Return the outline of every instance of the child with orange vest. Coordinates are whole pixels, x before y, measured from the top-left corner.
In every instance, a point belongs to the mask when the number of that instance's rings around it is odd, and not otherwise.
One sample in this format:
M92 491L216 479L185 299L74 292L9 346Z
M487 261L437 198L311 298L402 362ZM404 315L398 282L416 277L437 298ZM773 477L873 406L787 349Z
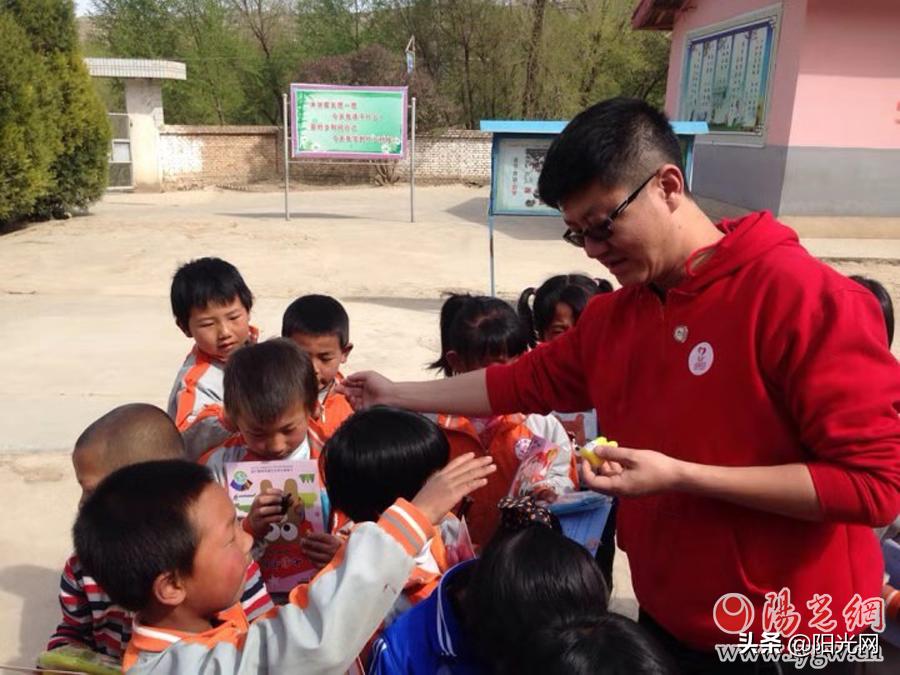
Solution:
M309 427L309 421L318 411L316 376L310 359L295 343L282 338L276 338L240 349L229 359L224 376L224 396L225 410L240 432L240 439L211 450L200 459L200 463L208 467L221 485L226 486L226 464L234 462L318 460L321 468L322 442ZM244 529L255 538L254 558L259 559L265 581L271 577L268 570L277 568L278 562L267 558L268 534L271 526L280 523L284 516L284 491L269 486L255 498L243 523ZM310 561L320 569L329 563L341 544L337 539L321 533L304 533L299 542Z
M349 318L342 304L328 295L307 295L298 298L289 305L284 314L282 324L282 337L291 339L308 355L315 369L318 387L319 410L317 416L310 419L309 426L323 441L327 440L353 411L345 396L336 390L336 386L343 378L338 368L346 362L353 346L349 339Z
M452 458L468 452L492 456L498 468L484 489L475 495L465 513L473 541L479 545L486 544L496 528L499 518L496 506L498 501L509 494L521 462L536 444L556 446L545 452L546 464L544 475L530 484L528 491L543 501L552 501L559 495L572 491L577 483L576 463L570 439L560 422L553 415L521 414L500 415L487 418L468 418L460 416L438 414L433 417L448 437ZM443 305L440 318L441 356L431 367L440 370L448 377L485 367L489 364L511 362L528 349L528 331L511 306L499 299L465 294L450 296Z
M206 452L224 443L237 440L236 430L226 417L223 408L223 375L225 364L232 353L244 345L257 342L258 330L249 324L253 296L237 269L229 263L218 258L207 257L191 261L179 268L173 278L170 295L172 309L178 328L196 343L176 376L168 401L167 411L184 438L188 458L195 460Z

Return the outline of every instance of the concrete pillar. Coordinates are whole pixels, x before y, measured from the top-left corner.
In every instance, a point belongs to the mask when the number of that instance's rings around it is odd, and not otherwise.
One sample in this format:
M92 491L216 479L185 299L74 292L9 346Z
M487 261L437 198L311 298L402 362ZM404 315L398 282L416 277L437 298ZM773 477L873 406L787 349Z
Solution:
M135 191L161 191L162 187L160 157L160 130L164 123L161 81L154 79L125 79L126 110L129 115L132 157L133 178Z

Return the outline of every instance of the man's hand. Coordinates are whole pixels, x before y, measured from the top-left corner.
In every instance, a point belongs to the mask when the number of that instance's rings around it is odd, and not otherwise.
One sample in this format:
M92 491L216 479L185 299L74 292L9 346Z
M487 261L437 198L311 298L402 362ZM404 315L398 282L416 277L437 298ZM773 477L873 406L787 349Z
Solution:
M269 530L271 524L280 522L284 516L282 505L283 490L275 488L268 488L257 495L250 507L250 511L244 524L245 529L256 539L262 539Z
M329 563L337 552L342 544L343 540L333 535L321 533L310 533L301 539L300 545L303 551L314 565L320 570Z
M373 371L362 371L348 376L341 382L336 384L336 391L345 395L355 411L362 410L378 404L390 404L390 396L394 383L378 373Z
M677 488L681 479L684 462L655 451L622 447L600 446L593 451L600 459L605 460L595 471L587 460L582 460L582 479L585 486L596 491L617 496L640 496Z
M463 497L487 484L487 477L497 469L491 456L475 457L474 453L467 453L449 462L446 467L432 475L411 502L429 519L432 524L437 525L446 515Z

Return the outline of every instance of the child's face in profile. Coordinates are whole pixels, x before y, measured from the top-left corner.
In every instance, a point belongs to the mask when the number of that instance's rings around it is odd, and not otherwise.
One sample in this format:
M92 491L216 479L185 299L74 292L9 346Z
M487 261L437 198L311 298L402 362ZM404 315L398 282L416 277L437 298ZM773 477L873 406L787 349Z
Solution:
M290 407L273 422L264 424L254 420L244 419L240 416L236 418L236 423L249 449L254 453L267 459L283 459L290 455L306 438L310 413L302 401L298 401Z
M340 367L345 363L352 348L352 343L342 349L338 335L333 334L315 335L297 332L291 335L290 339L298 345L309 356L315 370L320 391L324 390L334 382Z
M232 606L240 600L243 590L247 567L249 566L252 537L246 533L237 520L234 505L229 499L225 490L217 484L209 483L189 511L198 544L195 552L192 573L182 580L185 592L183 605L199 617L207 618Z
M203 308L192 307L185 334L194 339L200 349L214 358L224 361L237 349L247 342L250 332L248 311L236 295L228 304L210 304Z
M79 509L91 495L99 484L110 472L99 460L101 453L94 449L89 444L74 449L72 456L72 461L76 477L82 491L79 503Z
M575 325L575 319L573 309L566 303L560 302L556 304L554 315L550 323L542 334L542 341L547 342L551 341L564 333Z

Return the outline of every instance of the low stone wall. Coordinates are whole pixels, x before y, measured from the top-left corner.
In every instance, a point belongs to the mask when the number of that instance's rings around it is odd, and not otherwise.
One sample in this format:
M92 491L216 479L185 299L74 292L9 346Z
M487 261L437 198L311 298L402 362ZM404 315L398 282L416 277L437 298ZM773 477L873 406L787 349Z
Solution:
M160 132L160 160L163 188L167 190L188 189L216 185L241 185L282 180L283 162L280 128L271 126L193 126L167 125ZM491 134L476 131L451 129L441 133L418 136L416 140L416 181L425 184L463 182L487 183L490 178L490 158ZM410 163L408 158L391 165L379 164L372 162L324 161L291 163L291 180L320 184L347 183L372 183L389 176L398 180L408 180Z

